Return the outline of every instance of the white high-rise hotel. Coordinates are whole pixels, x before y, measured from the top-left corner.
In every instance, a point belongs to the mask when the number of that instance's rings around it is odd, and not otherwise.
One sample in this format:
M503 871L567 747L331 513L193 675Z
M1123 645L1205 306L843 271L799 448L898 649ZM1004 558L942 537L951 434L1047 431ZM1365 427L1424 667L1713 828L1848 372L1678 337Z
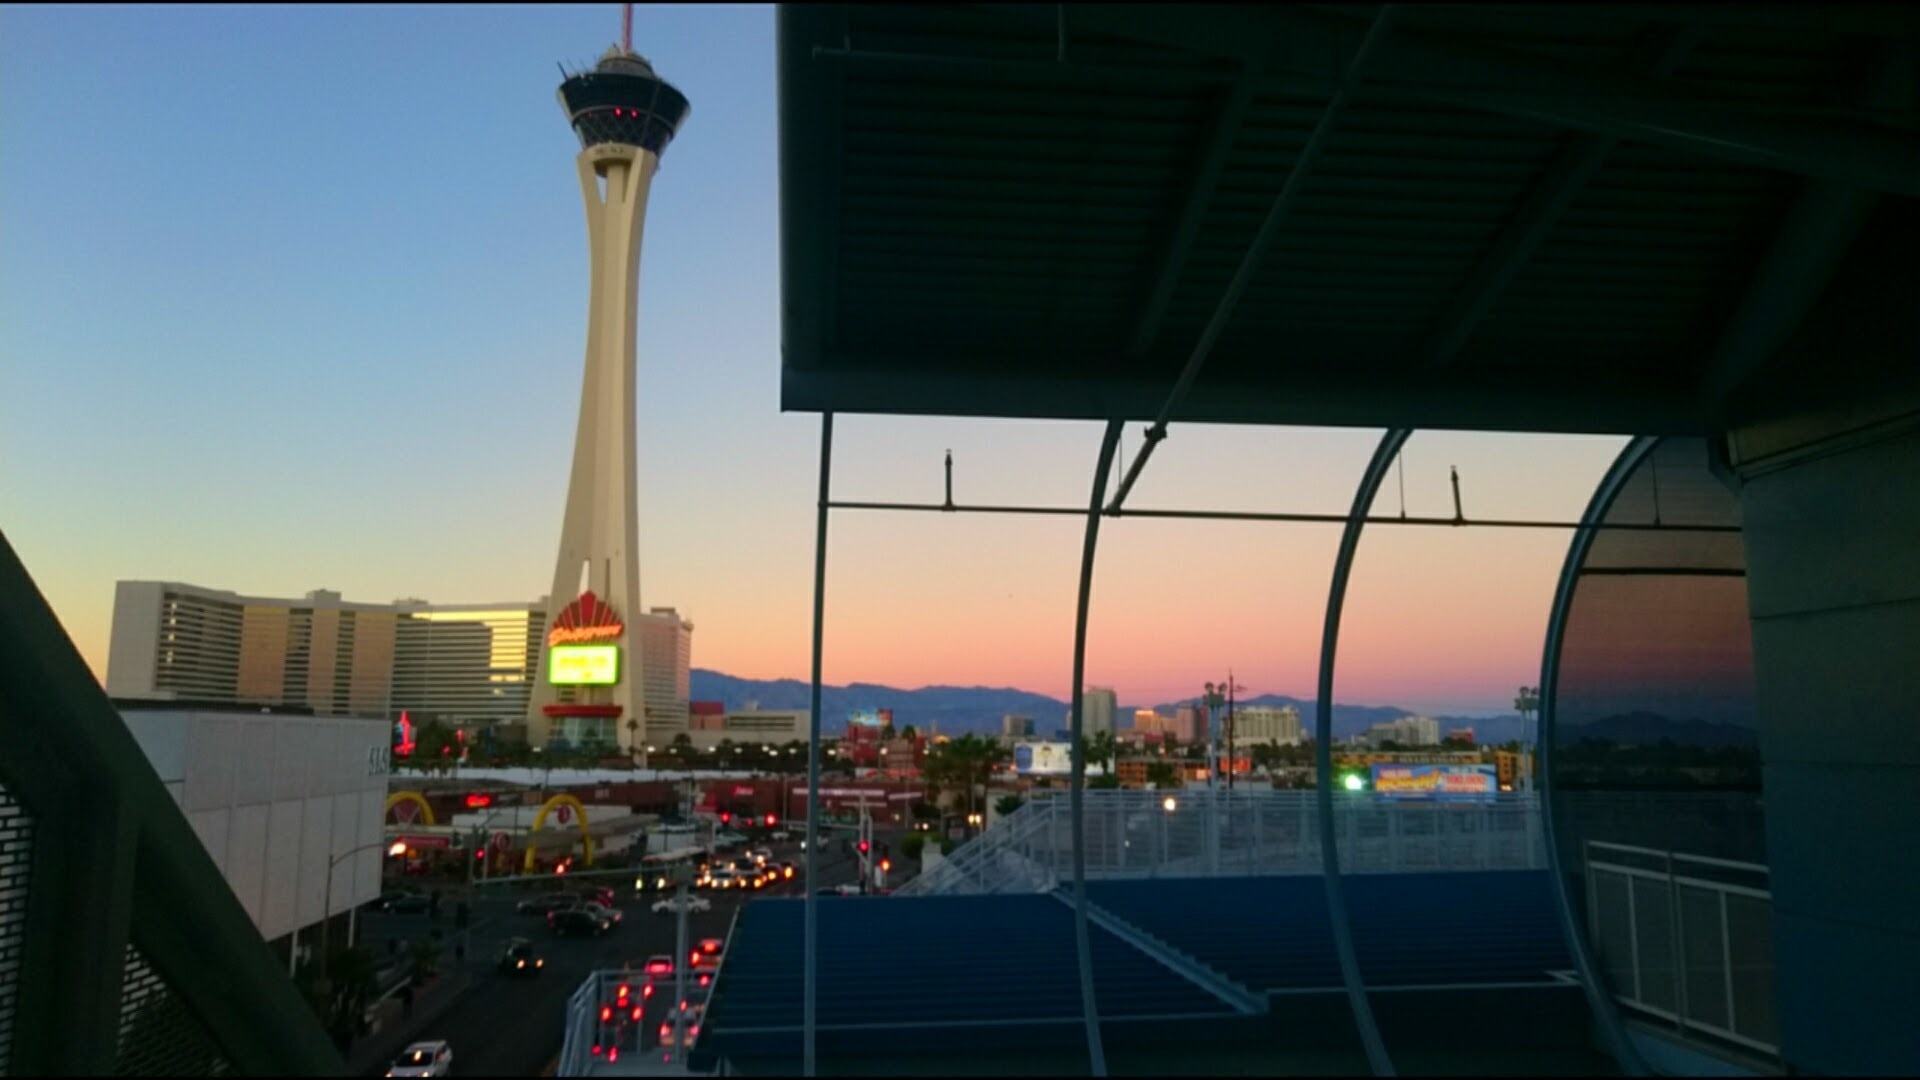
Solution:
M586 212L591 271L584 377L573 461L543 639L528 717L530 740L539 745L552 733L573 742L616 742L629 748L650 729L664 728L650 712L639 674L652 666L646 634L638 632L640 605L635 433L637 289L646 204L660 157L690 110L687 100L622 41L590 71L572 74L559 87L559 99L583 147L575 160Z

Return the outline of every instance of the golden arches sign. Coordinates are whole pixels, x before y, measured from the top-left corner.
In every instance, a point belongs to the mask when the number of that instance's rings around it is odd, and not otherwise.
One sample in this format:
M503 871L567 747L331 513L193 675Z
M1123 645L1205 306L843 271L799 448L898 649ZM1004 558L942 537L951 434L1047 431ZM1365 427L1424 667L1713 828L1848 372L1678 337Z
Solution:
M593 842L590 834L586 809L578 799L569 794L557 794L545 802L538 812L529 831L529 840L523 868L523 873L533 873L535 866L535 847L532 837L541 827L551 811L558 806L567 806L579 819L585 864L589 867L593 865Z
M421 811L424 824L431 826L436 824L432 808L422 793L415 791L400 791L389 794L383 812L383 821L398 803L411 802L417 804Z

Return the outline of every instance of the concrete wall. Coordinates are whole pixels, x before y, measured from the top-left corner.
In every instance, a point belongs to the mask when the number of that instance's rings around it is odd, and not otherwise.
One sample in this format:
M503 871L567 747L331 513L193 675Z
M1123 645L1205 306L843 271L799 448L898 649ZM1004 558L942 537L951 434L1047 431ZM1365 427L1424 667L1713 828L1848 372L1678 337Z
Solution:
M1785 1059L1800 1072L1920 1074L1920 1038L1913 1033L1916 970L1920 970L1920 429L1913 424L1809 438L1787 451L1739 462L1765 780L1767 846L1772 870L1777 999Z
M109 696L156 696L155 682L162 602L162 587L159 583L122 581L116 584L114 614L111 627L108 665L105 686Z
M380 889L382 821L387 785L384 754L388 741L388 725L378 720L175 710L128 709L123 713L127 725L262 934L270 940L319 921L325 909L337 914L375 897ZM364 844L377 845L341 860L333 869L331 906L324 905L329 860Z

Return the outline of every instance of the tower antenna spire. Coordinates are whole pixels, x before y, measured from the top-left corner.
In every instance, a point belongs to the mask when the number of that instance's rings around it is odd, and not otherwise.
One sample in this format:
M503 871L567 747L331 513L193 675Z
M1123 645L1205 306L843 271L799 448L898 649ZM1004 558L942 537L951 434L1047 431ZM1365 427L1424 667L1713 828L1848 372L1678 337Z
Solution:
M624 3L623 12L621 45L623 53L632 54L631 40L633 3Z

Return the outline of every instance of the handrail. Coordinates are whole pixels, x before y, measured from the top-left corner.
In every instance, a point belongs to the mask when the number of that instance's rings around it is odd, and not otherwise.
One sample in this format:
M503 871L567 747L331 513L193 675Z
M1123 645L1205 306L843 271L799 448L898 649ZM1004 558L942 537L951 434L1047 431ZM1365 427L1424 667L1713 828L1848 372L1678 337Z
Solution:
M18 1075L113 1072L118 1047L122 984L130 944L204 1030L209 1041L241 1075L346 1075L346 1064L268 946L5 539L0 534L0 781L37 821L28 917L28 951L17 977L18 990L9 1070Z
M1778 1058L1779 1045L1740 1030L1734 956L1730 930L1729 897L1770 904L1771 890L1675 873L1675 864L1681 862L1725 868L1744 873L1768 873L1768 868L1759 864L1603 841L1585 840L1583 854L1587 893L1588 934L1595 943L1600 940L1602 893L1598 886L1600 875L1613 874L1628 880L1626 921L1628 969L1614 974L1613 998L1632 1009L1673 1023L1683 1038L1689 1031L1705 1033L1718 1040ZM1644 997L1644 969L1640 946L1640 922L1652 912L1642 912L1633 880L1648 880L1665 885L1667 936L1673 980L1673 1009L1655 1003ZM1717 896L1717 924L1708 948L1717 947L1722 972L1716 987L1695 987L1692 975L1698 967L1696 952L1688 947L1688 922L1680 906L1680 890L1683 886ZM1665 862L1665 871L1594 859L1595 849L1659 858ZM1696 1003L1717 997L1727 1022L1723 1025L1696 1016Z

